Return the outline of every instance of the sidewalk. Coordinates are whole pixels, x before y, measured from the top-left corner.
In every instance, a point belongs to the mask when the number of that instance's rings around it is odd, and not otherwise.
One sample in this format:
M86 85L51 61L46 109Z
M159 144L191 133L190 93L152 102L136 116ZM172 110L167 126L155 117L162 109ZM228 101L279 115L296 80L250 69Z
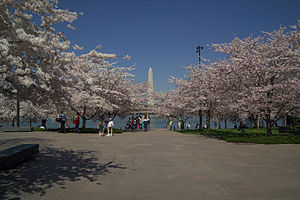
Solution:
M19 199L23 200L48 199L67 199L78 200L87 199L91 200L106 199L112 200L155 199L189 200L210 199L234 200L247 199L300 199L300 145L257 145L233 144L218 140L195 135L185 135L163 129L159 129L146 132L131 132L111 137L100 137L96 134L64 134L49 132L0 132L0 150L22 143L40 143L40 152L36 157L9 171L0 171L0 199Z

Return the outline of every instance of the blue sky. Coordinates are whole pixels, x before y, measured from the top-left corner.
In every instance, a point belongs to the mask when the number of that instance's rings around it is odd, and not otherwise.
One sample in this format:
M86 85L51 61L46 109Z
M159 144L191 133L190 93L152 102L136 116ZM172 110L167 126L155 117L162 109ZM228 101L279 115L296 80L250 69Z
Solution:
M71 42L86 48L81 53L88 52L99 44L103 46L102 53L115 53L119 55L131 55L131 60L123 60L118 63L123 66L130 66L135 64L136 81L147 81L147 73L149 66L153 68L154 84L154 90L167 91L174 86L167 81L170 75L182 78L185 72L184 65L197 64L198 60L196 46L200 44L205 47L202 51L201 55L212 60L221 56L205 46L214 43L223 43L232 41L235 36L242 38L252 35L257 36L263 31L269 32L282 26L295 25L300 17L300 0L187 0L75 0L60 0L59 7L83 13L73 24L77 30L64 31Z

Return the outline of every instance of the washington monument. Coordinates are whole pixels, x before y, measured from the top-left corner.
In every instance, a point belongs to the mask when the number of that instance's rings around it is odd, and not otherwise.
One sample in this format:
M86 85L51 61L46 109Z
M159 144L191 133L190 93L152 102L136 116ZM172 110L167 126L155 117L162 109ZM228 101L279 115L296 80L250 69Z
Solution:
M148 71L148 105L149 107L153 107L154 105L153 89L153 74L151 66Z

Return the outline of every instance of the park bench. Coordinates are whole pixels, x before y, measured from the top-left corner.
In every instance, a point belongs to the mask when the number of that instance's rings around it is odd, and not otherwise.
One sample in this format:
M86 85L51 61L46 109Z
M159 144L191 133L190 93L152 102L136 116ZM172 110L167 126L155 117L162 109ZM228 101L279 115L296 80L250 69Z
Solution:
M0 151L0 170L4 170L9 169L19 164L27 159L31 158L33 155L39 152L38 147L39 149L39 144L23 144L4 150Z

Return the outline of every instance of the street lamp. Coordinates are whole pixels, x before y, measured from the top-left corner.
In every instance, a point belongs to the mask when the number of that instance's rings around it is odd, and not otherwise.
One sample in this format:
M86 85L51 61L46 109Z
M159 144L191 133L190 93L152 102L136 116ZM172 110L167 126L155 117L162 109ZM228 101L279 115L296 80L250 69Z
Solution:
M201 67L201 49L205 48L203 47L199 45L199 46L196 47L196 52L198 53L199 59L199 71ZM203 110L199 109L199 131L202 132L202 111Z

